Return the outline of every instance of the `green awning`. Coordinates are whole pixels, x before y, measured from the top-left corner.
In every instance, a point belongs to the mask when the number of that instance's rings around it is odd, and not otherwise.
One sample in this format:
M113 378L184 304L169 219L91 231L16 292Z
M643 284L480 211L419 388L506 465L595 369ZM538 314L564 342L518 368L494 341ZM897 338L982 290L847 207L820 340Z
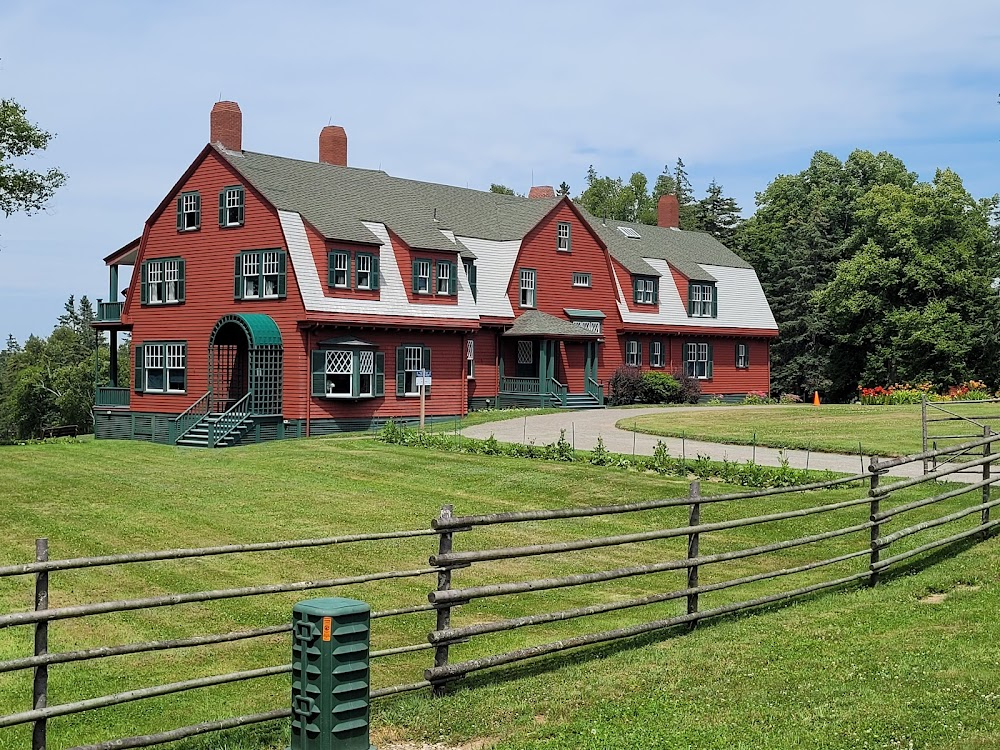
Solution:
M216 332L224 325L231 322L238 324L246 331L251 347L270 346L282 346L282 339L279 328L270 316L262 313L238 313L225 316L218 321L215 327Z

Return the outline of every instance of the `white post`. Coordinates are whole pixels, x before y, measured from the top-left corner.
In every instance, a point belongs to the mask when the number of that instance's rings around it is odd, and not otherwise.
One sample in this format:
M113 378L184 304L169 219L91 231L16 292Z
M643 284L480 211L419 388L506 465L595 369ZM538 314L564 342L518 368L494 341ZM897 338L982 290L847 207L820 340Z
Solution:
M423 377L419 386L420 402L420 428L422 432L425 425L425 387Z

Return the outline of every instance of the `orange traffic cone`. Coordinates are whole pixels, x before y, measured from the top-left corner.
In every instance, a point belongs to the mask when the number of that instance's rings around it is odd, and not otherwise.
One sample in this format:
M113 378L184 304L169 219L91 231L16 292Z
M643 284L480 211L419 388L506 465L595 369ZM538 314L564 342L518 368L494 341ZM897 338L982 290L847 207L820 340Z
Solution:
M813 405L815 406L819 406L821 402L820 401L820 396L818 391L814 391Z

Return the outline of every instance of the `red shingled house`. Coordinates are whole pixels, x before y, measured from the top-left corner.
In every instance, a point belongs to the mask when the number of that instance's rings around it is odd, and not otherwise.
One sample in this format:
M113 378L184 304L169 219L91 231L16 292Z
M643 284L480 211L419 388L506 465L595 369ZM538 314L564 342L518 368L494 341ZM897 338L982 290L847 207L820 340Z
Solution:
M670 372L682 368L703 381L704 393L730 395L769 389L768 344L778 330L753 268L709 235L678 230L676 198L661 198L659 227L597 219L548 188L532 188L528 199L392 177L383 172L347 166L347 136L341 127L325 127L320 134L317 163L249 152L242 149L242 116L235 102L218 102L211 112L211 139L148 219L141 237L104 259L110 270L110 299L99 303L97 328L109 331L114 345L119 330L132 333L132 388L97 387L96 436L215 446L363 428L391 417L414 417L419 411L417 372L432 371L425 407L429 418L453 416L490 405L602 406L607 379L623 363ZM124 300L118 301L118 267L135 266Z

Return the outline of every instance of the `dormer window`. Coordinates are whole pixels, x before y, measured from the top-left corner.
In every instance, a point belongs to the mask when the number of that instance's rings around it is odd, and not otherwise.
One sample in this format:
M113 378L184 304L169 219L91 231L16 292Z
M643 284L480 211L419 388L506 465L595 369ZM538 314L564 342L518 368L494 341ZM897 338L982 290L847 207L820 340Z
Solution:
M659 279L656 277L646 277L636 276L633 280L633 300L635 304L648 305L653 305L658 304L658 283Z
M689 287L688 308L689 317L717 317L717 297L715 284L700 282L692 282Z
M438 295L442 295L455 294L456 290L455 264L445 261L438 260L436 264L437 268L437 280L436 291Z
M245 191L242 186L231 186L223 189L219 196L219 227L231 227L242 226L244 222Z
M418 259L413 261L413 291L417 294L429 294L431 291L430 285L431 271L431 261L426 259Z
M179 232L199 230L200 226L200 194L196 191L192 192L184 192L177 198L177 231Z
M557 222L557 251L571 252L571 224L568 222Z

